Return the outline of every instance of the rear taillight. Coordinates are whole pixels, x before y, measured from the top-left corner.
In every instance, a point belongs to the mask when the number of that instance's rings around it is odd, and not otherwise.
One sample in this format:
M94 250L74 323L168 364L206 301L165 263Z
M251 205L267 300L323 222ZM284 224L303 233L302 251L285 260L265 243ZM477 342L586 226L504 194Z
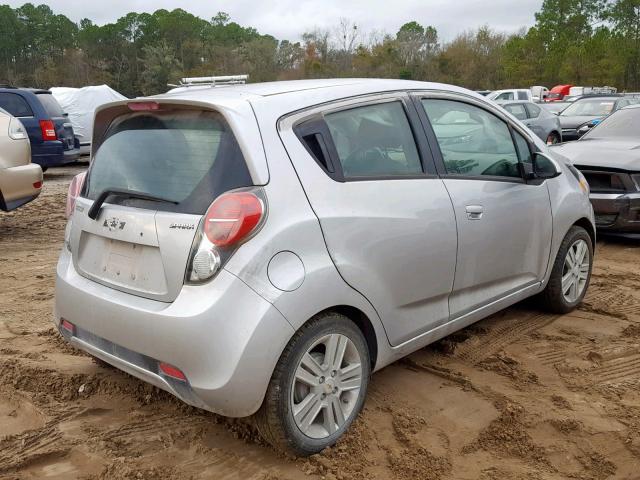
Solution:
M219 247L225 247L238 242L245 237L257 226L261 219L263 211L263 203L256 195L250 192L236 192L222 195L210 206L205 216L204 232L210 242Z
M43 141L57 140L57 134L56 136L55 126L52 120L41 120L39 122L41 130Z
M74 211L77 198L79 195L83 185L86 175L86 171L77 175L73 178L69 187L68 192L65 215L66 214L66 219L70 218Z
M189 268L187 274L187 280L191 283L197 283L205 281L214 276L224 262L238 245L250 237L258 228L265 216L265 203L259 190L252 191L240 191L223 194L214 201L203 218L191 252Z
M28 139L28 135L22 123L16 118L12 117L10 121L9 126L8 134L11 139L17 140L21 140Z

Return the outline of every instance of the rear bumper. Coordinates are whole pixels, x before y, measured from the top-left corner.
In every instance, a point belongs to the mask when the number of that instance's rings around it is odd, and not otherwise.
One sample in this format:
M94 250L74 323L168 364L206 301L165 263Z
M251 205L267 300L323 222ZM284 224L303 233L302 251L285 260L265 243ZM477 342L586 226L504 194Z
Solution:
M116 291L80 276L75 270L70 253L64 247L57 268L55 310L54 321L65 337L74 345L135 376L175 395L187 403L226 416L241 417L253 414L261 405L267 386L279 357L294 331L284 317L269 303L229 272L222 270L212 282L199 286L184 286L174 303L159 302ZM186 374L188 382L179 382L163 375L156 366L159 361L173 365ZM78 327L73 335L59 327L62 317Z
M40 194L42 186L43 175L41 167L35 164L29 164L21 166L13 167L4 169L0 169L0 210L9 211L27 203L35 198ZM39 183L40 187L33 186Z
M594 207L597 228L603 233L630 234L640 234L640 192L636 193L622 194L605 194L591 193L590 199Z
M53 141L51 142L45 142L41 145L37 147L32 145L32 161L44 167L52 167L59 166L75 162L80 155L80 148L65 150L61 141Z

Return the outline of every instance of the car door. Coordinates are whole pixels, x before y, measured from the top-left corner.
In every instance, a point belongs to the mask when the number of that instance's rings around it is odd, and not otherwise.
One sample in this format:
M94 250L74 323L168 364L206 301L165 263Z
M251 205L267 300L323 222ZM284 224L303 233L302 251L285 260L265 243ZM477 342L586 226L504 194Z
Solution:
M312 207L318 218L330 256L344 281L365 296L380 315L390 342L394 347L449 321L448 298L453 286L456 250L456 224L452 205L442 180L438 178L415 108L406 94L386 94L367 99L353 99L292 116L280 124L280 135Z
M465 97L432 94L421 96L416 103L423 108L421 113L429 139L434 146L436 162L454 206L458 230L457 264L453 289L449 302L451 317L457 318L536 288L544 277L549 262L552 222L549 194L546 183L537 181L528 183L523 179L520 162L531 162L531 149L524 130L520 131L503 116L498 109L479 101Z

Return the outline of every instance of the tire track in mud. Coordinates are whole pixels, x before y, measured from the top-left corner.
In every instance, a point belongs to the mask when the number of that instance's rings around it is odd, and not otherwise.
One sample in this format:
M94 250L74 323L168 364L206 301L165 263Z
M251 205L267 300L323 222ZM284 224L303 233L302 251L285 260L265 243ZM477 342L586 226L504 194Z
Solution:
M636 354L626 355L621 357L606 361L604 365L596 369L589 372L595 383L609 383L613 384L636 383L640 382L640 354Z
M581 305L578 307L580 310L612 316L623 319L629 319L629 316L640 316L640 299L632 295L623 292L608 285L591 285L586 297Z
M570 354L584 355L593 349L593 345L577 345L579 346L570 347L561 350L556 348L551 348L539 350L535 353L536 357L539 359L541 364L547 366L553 366L561 363L567 359Z
M490 324L489 331L485 335L475 336L458 345L454 352L454 356L474 365L495 354L507 346L520 340L525 336L550 324L560 316L535 312L511 311L510 316L515 315L515 318L494 318L489 320Z
M6 473L26 466L40 460L45 457L64 457L75 443L67 438L63 440L64 436L59 429L60 423L76 415L81 409L73 407L66 412L48 421L43 427L0 439L0 473Z

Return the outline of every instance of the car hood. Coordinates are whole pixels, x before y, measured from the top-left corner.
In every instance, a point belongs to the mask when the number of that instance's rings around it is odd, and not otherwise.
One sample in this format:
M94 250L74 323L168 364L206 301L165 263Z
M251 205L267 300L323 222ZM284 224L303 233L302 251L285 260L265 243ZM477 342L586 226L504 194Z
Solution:
M558 117L560 120L561 127L565 129L576 128L584 124L585 123L595 119L602 118L597 116L565 116L559 115Z
M622 138L614 140L608 139L586 138L581 140L562 144L552 147L552 151L570 160L573 164L593 167L612 168L630 171L640 171L640 139L626 139Z

